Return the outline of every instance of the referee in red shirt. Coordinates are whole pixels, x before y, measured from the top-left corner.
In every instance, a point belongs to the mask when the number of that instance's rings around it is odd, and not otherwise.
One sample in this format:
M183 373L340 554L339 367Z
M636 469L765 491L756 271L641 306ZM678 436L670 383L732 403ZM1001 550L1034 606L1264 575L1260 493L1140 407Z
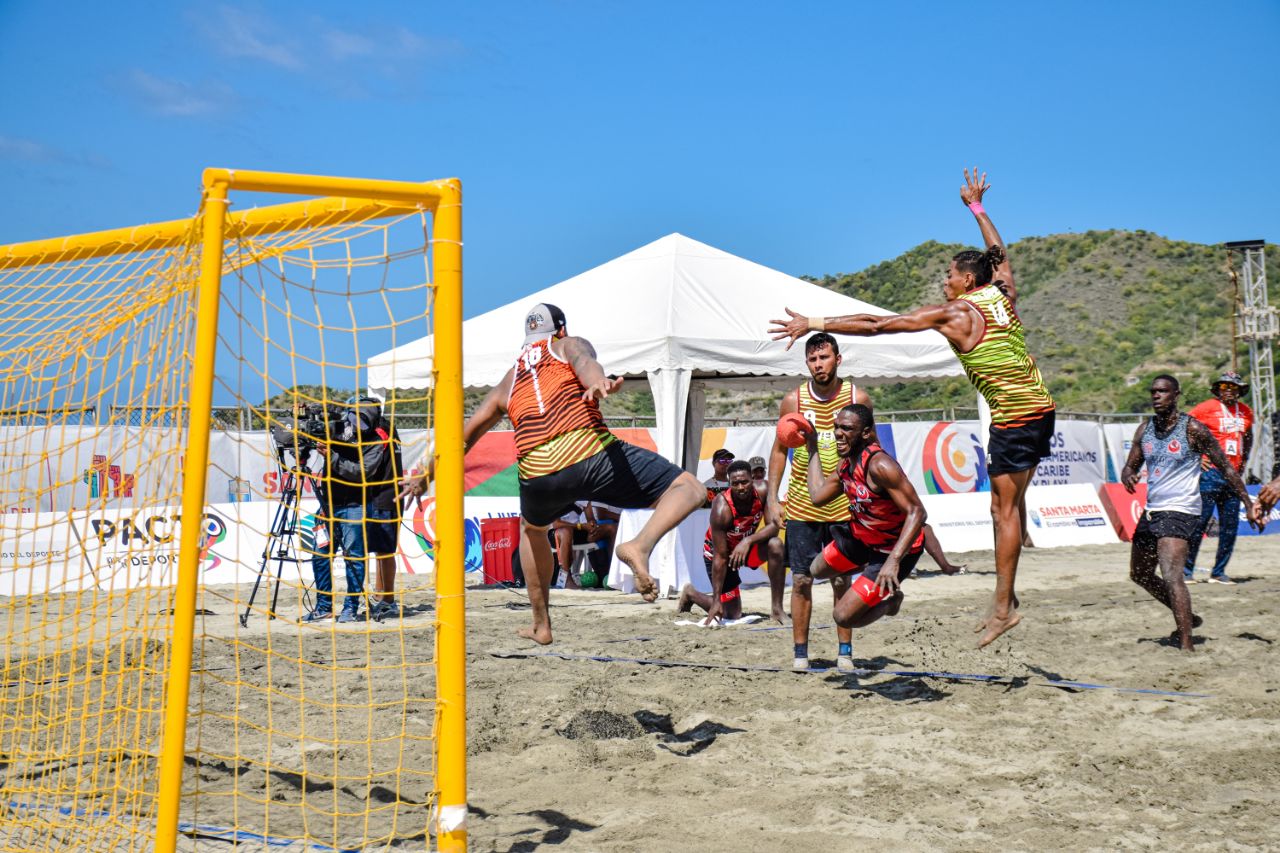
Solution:
M1218 442L1231 465L1239 472L1243 470L1252 447L1253 411L1239 399L1250 390L1238 372L1229 371L1222 374L1211 387L1213 397L1192 408L1188 414L1204 424ZM1203 456L1200 488L1202 504L1200 532L1190 540L1183 578L1189 583L1194 582L1194 566L1204 532L1216 507L1218 515L1219 531L1216 556L1208 583L1235 584L1224 572L1232 555L1237 535L1240 501L1222 474Z

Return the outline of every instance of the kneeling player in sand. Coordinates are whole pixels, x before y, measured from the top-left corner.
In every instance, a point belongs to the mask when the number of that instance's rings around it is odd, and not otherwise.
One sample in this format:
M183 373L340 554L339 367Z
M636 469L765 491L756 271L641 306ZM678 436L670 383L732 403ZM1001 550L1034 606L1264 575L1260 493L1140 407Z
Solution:
M753 481L749 463L738 459L727 468L729 489L717 495L711 506L710 521L704 545L704 560L711 585L711 594L700 593L692 584L686 584L681 592L677 611L687 613L695 604L707 612L706 625L721 619L739 619L742 615L739 569L758 568L767 563L772 605L772 618L781 623L786 620L782 606L782 594L785 583L784 548L775 523L760 526L767 504L767 487L763 481Z
M868 407L856 403L838 411L834 428L836 447L842 461L834 473L824 477L815 465L808 470L808 491L815 506L843 497L850 502L851 518L847 525L832 525L833 539L814 560L811 572L816 579L858 571L847 591L837 600L833 614L837 625L849 628L862 627L899 610L903 596L898 584L912 572L923 550L925 510L915 490L898 463L877 444L872 413ZM816 445L816 433L808 433L809 444Z

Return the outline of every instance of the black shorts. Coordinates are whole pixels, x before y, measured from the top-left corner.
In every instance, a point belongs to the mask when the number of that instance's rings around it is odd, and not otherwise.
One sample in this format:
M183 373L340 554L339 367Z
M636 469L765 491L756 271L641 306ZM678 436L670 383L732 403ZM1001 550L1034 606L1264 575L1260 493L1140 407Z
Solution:
M1201 535L1200 516L1173 511L1158 511L1150 512L1144 511L1140 517L1132 538L1134 547L1154 548L1157 540L1163 538L1175 538L1190 541Z
M889 555L869 548L852 534L847 525L842 526L832 525L833 539L823 550L824 561L837 572L846 573L857 571L874 582L879 572ZM899 563L899 581L908 578L921 557L922 550L904 556Z
M398 549L398 536L400 528L399 512L394 510L383 510L371 509L364 524L366 543L366 553L383 554L396 554Z
M832 539L831 529L833 523L820 521L787 520L785 524L787 557L789 567L794 575L810 575L812 561Z
M653 506L675 480L682 474L683 470L656 453L619 440L588 458L554 473L519 482L521 516L534 527L544 527L566 513L576 501L597 501L621 508L647 508Z
M741 583L740 573L738 569L726 567L723 587L721 591L722 595L729 593L740 587ZM712 571L712 561L704 556L704 564L709 581L713 578Z
M1052 410L1043 416L1018 427L1000 428L993 424L989 430L988 475L1014 473L1035 468L1040 460L1051 455L1050 443L1055 427L1056 411Z

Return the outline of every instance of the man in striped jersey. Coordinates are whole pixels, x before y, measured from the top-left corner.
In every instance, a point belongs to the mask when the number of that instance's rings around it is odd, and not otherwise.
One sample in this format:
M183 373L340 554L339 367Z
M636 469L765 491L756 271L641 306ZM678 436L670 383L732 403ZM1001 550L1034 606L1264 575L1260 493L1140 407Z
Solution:
M623 380L606 376L589 341L568 335L564 313L555 305L537 304L525 317L525 343L513 366L468 419L463 430L466 451L507 415L515 432L522 524L520 551L522 565L537 567L525 573L534 625L517 633L542 645L552 642L548 603L554 564L546 529L577 501L599 501L623 508L654 508L654 512L635 539L617 546L614 553L634 571L636 590L653 602L660 591L648 571L648 559L657 541L706 500L706 490L696 478L657 454L619 440L606 427L597 402L619 389ZM423 495L433 473L432 453L417 465L421 473L406 478L402 497Z
M1017 294L1013 273L1000 236L980 203L988 187L985 174L966 170L961 197L975 217L987 247L986 252L964 251L954 257L943 286L946 304L926 306L904 315L877 316L864 314L830 318L809 318L786 309L790 319L776 321L770 330L775 340L789 338L792 342L815 329L861 336L935 330L946 337L972 383L988 402L992 417L988 453L995 541L997 583L990 612L978 626L980 648L987 645L1020 622L1014 585L1023 540L1025 491L1040 459L1050 456L1049 442L1054 430L1055 405L1038 368L1025 343L1024 330L1015 308Z
M809 497L806 476L813 457L807 446L796 448L791 455L791 470L784 515L779 495L782 475L788 461L787 448L775 437L768 467L769 522L784 526L787 559L792 575L791 612L794 648L793 667L801 671L809 668L808 644L812 605L812 581L810 567L814 559L831 540L830 525L847 523L850 514L847 502L833 502L824 506L815 506ZM805 345L805 360L811 379L785 395L781 401L779 417L798 411L815 427L819 465L824 476L834 472L840 461L835 442L834 421L836 413L846 406L857 402L871 408L870 396L836 374L842 360L836 340L830 334L818 333L809 338ZM850 628L837 627L837 667L844 670L854 669ZM830 581L837 602L848 587L849 578L837 576ZM773 617L781 622L780 602L775 602Z

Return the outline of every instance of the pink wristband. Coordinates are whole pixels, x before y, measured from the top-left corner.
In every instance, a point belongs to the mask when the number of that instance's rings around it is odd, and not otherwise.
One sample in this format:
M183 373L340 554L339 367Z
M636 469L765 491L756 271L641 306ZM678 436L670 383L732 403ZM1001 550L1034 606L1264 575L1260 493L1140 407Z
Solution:
M983 214L985 211L980 202L974 202L967 205L971 212L976 216Z

